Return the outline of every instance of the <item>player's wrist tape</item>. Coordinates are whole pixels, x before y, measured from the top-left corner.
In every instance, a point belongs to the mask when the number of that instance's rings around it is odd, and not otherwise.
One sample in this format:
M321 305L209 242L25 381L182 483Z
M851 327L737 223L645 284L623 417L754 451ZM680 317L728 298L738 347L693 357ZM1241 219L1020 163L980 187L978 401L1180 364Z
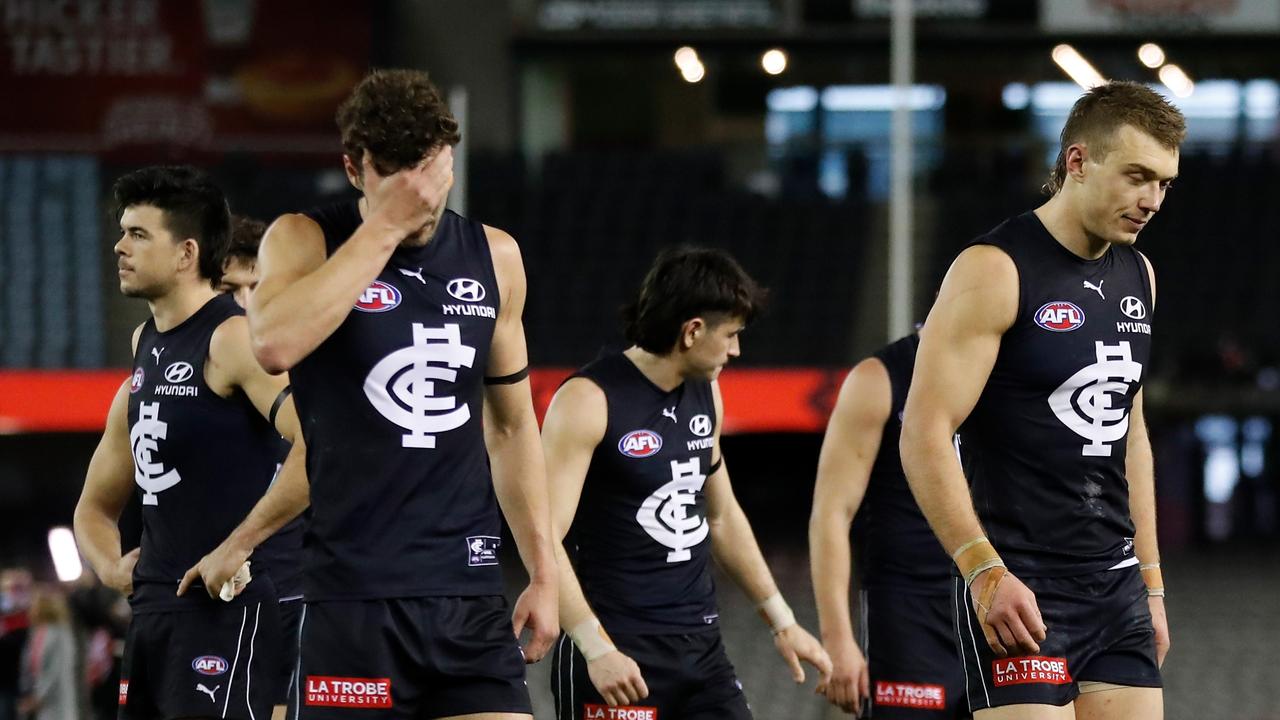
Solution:
M587 661L589 662L616 650L615 645L596 617L589 617L568 631L569 636Z
M1139 566L1145 584L1147 588L1148 596L1153 597L1165 597L1165 590L1160 567L1160 563L1144 563Z
M776 593L757 605L757 611L770 627L773 634L776 635L797 623L794 613L780 593Z
M971 585L975 578L981 573L996 567L1005 568L1005 564L986 537L978 537L963 544L952 554L952 558L964 579L967 586Z

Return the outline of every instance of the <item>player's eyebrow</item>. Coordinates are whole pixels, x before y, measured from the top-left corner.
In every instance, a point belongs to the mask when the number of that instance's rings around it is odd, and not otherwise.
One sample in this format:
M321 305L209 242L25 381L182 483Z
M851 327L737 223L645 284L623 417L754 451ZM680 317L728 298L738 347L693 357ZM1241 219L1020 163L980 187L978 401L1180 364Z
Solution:
M1170 182L1178 178L1177 174L1167 177L1160 177L1158 173L1153 169L1146 166L1140 163L1130 163L1125 168L1126 172L1138 172L1148 179L1158 179L1164 182Z

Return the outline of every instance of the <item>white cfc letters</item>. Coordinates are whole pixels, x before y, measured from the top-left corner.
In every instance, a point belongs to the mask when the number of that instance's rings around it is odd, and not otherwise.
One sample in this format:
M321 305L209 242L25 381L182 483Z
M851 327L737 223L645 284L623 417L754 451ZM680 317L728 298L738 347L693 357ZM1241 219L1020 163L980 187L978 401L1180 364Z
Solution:
M696 457L686 462L670 461L673 480L661 487L646 499L635 516L643 529L657 542L670 549L666 559L669 564L691 560L690 548L699 544L708 536L709 528L705 518L695 514L690 514L690 510L696 502L696 492L701 491L707 477L700 471L700 459Z
M1129 418L1127 408L1115 406L1115 400L1123 398L1131 385L1141 381L1142 365L1132 360L1130 343L1126 340L1110 346L1098 340L1096 347L1096 362L1081 369L1050 395L1048 402L1053 412L1068 428L1088 441L1082 448L1082 457L1110 457L1113 449L1109 444L1125 439L1129 426Z
M459 428L470 419L470 408L464 403L460 405L456 397L442 393L441 383L455 383L458 367L472 367L477 350L461 343L459 324L447 324L440 328L429 328L417 322L412 325L413 345L388 354L372 368L364 383L364 391L372 405L386 418L408 431L402 438L402 446L408 448L436 448L436 434Z
M164 440L167 435L167 423L159 419L160 402L144 402L140 404L138 421L130 428L130 438L135 468L135 482L144 490L143 505L158 505L158 493L168 489L179 483L182 479L176 469L165 470L162 463L153 459L152 454L158 451L158 440Z

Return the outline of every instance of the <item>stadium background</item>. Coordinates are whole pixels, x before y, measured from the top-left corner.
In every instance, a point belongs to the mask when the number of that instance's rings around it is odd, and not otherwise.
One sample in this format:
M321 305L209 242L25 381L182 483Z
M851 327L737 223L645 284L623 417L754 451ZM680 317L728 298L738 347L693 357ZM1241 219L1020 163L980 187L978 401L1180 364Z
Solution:
M743 357L726 372L726 454L735 486L784 591L807 627L817 632L807 565L806 526L821 430L845 368L888 339L891 113L889 0L405 0L370 2L120 0L108 3L0 0L0 338L0 567L27 566L44 580L56 577L45 538L51 527L67 525L112 389L127 374L129 333L147 314L143 304L120 297L115 285L108 189L113 177L142 164L188 161L211 169L239 213L266 218L347 195L332 111L371 65L427 68L465 124L453 208L515 234L523 249L530 287L526 323L541 405L566 371L618 340L617 311L658 249L679 242L726 247L772 291L772 309L743 336ZM913 317L920 320L951 257L966 240L1035 203L1066 111L1080 91L1052 51L1068 44L1107 77L1149 82L1185 110L1191 127L1177 183L1139 243L1159 274L1160 304L1147 391L1173 646L1166 668L1168 718L1274 718L1280 578L1275 422L1280 406L1280 292L1280 202L1280 4L1272 0L917 0L911 109ZM726 641L758 718L824 718L829 710L806 689L793 688L766 632L735 587L720 583ZM1156 43L1195 85L1139 59L1143 43ZM530 675L541 718L547 715L547 662ZM772 75L761 60L770 49L782 50L786 68Z

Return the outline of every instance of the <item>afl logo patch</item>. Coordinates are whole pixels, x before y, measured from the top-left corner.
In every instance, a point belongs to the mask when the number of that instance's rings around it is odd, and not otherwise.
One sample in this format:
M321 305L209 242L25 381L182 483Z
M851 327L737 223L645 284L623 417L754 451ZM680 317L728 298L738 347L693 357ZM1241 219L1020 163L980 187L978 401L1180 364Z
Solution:
M356 310L369 313L379 313L391 310L398 306L401 301L401 294L399 290L388 283L375 280L360 296L354 306Z
M201 674L208 676L215 676L223 674L228 670L228 664L225 659L218 656L207 655L195 658L192 662L192 669Z
M143 369L139 367L135 371L132 376L130 386L130 394L135 393L142 389L144 381L145 374Z
M185 382L191 378L193 374L193 368L188 362L179 361L169 365L164 372L165 380L170 383L181 383Z
M485 287L479 282L475 280L467 278L456 278L448 282L446 288L449 294L456 299L468 302L478 302L484 299L486 295Z
M662 436L650 430L635 430L623 436L618 443L619 452L629 457L636 458L650 457L660 451L663 443Z
M1079 328L1085 323L1085 314L1077 305L1066 301L1052 301L1040 307L1036 312L1034 318L1036 324L1042 328L1054 332L1069 332Z

